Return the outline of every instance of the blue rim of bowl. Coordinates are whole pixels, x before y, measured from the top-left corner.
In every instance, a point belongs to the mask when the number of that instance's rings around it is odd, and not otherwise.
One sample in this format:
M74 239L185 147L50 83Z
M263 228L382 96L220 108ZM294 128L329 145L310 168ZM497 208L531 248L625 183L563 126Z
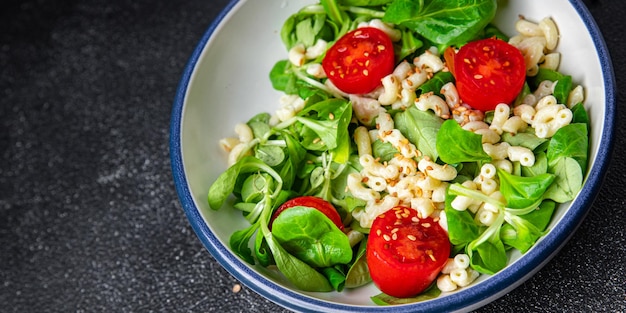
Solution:
M186 215L196 234L206 248L225 269L236 278L254 291L277 304L295 311L311 312L316 311L351 312L380 312L453 311L479 307L507 293L521 284L552 259L570 238L588 213L603 182L609 163L613 148L614 119L615 115L615 79L611 59L603 37L594 19L582 1L576 0L569 1L581 18L592 37L601 64L606 96L604 123L597 157L588 174L587 180L578 197L557 225L542 239L541 243L530 250L514 263L497 274L474 286L436 300L406 305L374 307L345 305L316 299L290 290L277 284L251 269L230 252L229 248L223 245L208 227L195 204L188 186L182 158L181 134L182 120L186 93L196 65L208 42L218 27L239 1L231 0L208 28L193 52L185 68L175 96L170 123L170 150L171 166L176 189Z

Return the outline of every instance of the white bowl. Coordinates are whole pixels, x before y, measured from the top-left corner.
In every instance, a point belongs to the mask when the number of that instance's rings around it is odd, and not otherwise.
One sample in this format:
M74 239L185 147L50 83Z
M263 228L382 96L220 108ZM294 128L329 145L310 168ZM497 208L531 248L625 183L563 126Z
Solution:
M286 58L286 52L279 36L280 29L287 17L313 0L282 0L278 1L232 1L211 25L202 38L186 66L174 103L171 120L170 154L175 184L186 215L199 238L216 260L235 277L261 295L280 305L295 311L398 312L467 310L479 307L507 293L532 275L548 262L567 241L584 218L601 186L610 156L615 113L615 84L611 62L601 34L582 1L552 0L518 0L500 1L495 23L507 34L512 34L514 22L520 15L537 20L550 15L556 23L561 35L558 49L562 54L561 70L586 88L586 104L591 120L589 168L582 191L569 205L560 205L551 221L549 233L524 255L513 254L507 267L493 276L484 275L471 285L457 292L424 302L397 306L376 306L369 298L379 293L373 284L351 291L324 293L314 293L298 291L272 276L271 272L259 266L251 266L233 254L228 247L228 240L234 230L246 228L246 222L238 211L224 208L218 211L210 210L207 201L207 192L211 184L226 167L226 157L218 145L218 140L233 135L233 126L261 112L274 112L278 107L279 93L272 88L268 77L270 70L276 61Z

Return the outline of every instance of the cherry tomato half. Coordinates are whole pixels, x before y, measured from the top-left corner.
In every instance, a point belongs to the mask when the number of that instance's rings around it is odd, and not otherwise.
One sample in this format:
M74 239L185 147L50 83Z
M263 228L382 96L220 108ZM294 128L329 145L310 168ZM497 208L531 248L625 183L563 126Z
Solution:
M270 221L269 226L270 230L273 222L282 212L289 208L297 206L301 206L310 207L316 209L328 217L339 229L343 231L344 227L342 220L339 214L335 208L332 204L326 201L321 198L312 196L301 196L289 200L282 204L273 214Z
M450 244L447 232L436 222L431 218L418 218L416 210L406 207L398 206L378 216L373 222L367 242L366 258L372 280L381 291L389 295L400 298L414 296L423 291L432 284L444 266L450 254Z
M393 71L395 64L395 58L393 45L391 40L387 34L377 28L369 27L363 27L347 33L343 36L332 46L328 50L322 62L323 68L328 78L335 86L344 92L351 94L364 94L372 91L377 87L381 85L381 79Z
M456 80L456 86L461 99L475 109L483 111L493 110L500 103L510 104L520 92L524 84L526 73L526 68L523 55L517 48L500 39L490 38L468 43L460 48L455 58L454 65L454 73Z

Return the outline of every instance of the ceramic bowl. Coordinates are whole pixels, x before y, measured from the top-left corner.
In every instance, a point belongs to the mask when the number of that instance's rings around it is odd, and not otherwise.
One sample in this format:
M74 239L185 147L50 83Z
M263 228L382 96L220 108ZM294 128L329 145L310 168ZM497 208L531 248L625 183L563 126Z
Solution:
M561 71L572 76L574 81L584 86L586 91L586 104L591 120L589 168L582 191L572 202L559 206L549 226L550 231L526 254L510 254L510 265L493 276L483 275L470 286L430 301L398 306L376 306L369 298L379 292L373 284L360 288L339 293L313 293L298 291L274 276L271 271L259 266L251 266L233 254L228 247L228 240L234 230L246 228L246 222L238 211L226 208L216 211L210 209L207 202L207 192L211 184L226 168L226 155L218 146L219 139L233 135L234 125L262 112L274 112L278 107L279 93L272 88L268 75L275 62L286 57L287 53L279 37L280 28L287 17L313 0L288 0L256 1L231 1L204 34L185 68L172 110L170 149L174 180L180 200L191 225L206 248L225 269L250 288L277 304L295 311L354 312L464 311L479 307L507 293L531 276L550 260L567 241L587 214L600 187L609 162L615 113L615 84L611 62L600 31L581 0L518 0L500 1L495 24L507 34L514 34L514 22L520 15L537 20L549 16L553 18L561 32L558 51L562 52Z

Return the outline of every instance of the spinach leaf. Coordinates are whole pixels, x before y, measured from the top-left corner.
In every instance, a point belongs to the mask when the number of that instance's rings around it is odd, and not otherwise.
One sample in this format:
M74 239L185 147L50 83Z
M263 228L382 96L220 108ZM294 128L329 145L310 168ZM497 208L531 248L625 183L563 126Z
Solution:
M548 161L550 166L554 167L561 158L570 157L578 162L583 173L586 172L588 155L588 138L587 127L585 124L577 123L567 125L559 129L554 135L550 141L547 152Z
M350 138L348 132L348 128L352 115L352 107L349 101L333 98L324 100L305 107L296 117L296 120L303 124L304 127L301 132L303 146L308 149L319 150L329 150L335 153L334 160L340 163L344 163L348 160L350 148Z
M465 162L484 161L491 161L491 157L483 150L482 143L482 136L463 129L455 120L449 119L442 124L437 134L436 141L436 148L440 159L444 162L449 164L453 164Z
M506 266L508 260L503 242L500 238L500 229L504 221L504 214L501 212L497 217L493 224L488 227L478 238L473 241L466 247L466 251L470 259L470 264L472 268L482 273L489 274L494 274Z
M583 123L587 125L588 132L590 129L590 120L587 112L582 103L578 103L571 108L571 110L573 114L572 123Z
M334 290L333 286L331 285L326 277L304 262L295 257L290 254L276 241L271 232L264 232L264 236L273 254L278 268L283 275L300 290L316 292L326 292Z
M378 139L372 143L372 153L374 157L380 159L380 162L385 162L391 160L395 155L399 153L399 152L392 144L388 142L384 142Z
M421 85L416 89L417 96L431 92L441 97L441 90L443 86L449 82L454 82L454 77L451 72L447 71L441 71L436 73L433 77Z
M367 264L366 258L365 257L366 253L367 240L362 240L360 243L353 259L353 262L349 268L346 278L345 287L348 288L354 288L362 286L372 281Z
M541 138L537 137L533 131L528 131L524 132L521 132L514 134L508 132L504 132L501 136L501 140L508 143L512 146L520 146L525 147L531 150L536 152L541 151L545 144L546 146L549 139Z
M403 60L414 54L416 51L424 46L424 42L421 40L417 34L407 29L402 29L401 41L399 45L394 45L395 51L396 60Z
M433 160L437 160L438 156L436 145L437 134L442 124L442 119L437 116L432 112L425 112L418 109L413 105L403 112L397 113L394 118L395 127L417 147L424 155L429 157Z
M496 0L459 0L455 1L443 0L394 0L387 8L383 21L404 26L418 33L433 43L444 45L463 44L476 37L479 32L492 20L496 12L497 4Z
M277 182L277 189L279 192L282 187L282 179L276 171L266 164L254 157L250 156L246 156L231 166L219 176L215 182L211 186L208 193L208 200L210 207L214 210L218 210L223 204L233 191L237 182L237 179L241 173L261 171L264 171L271 175Z
M500 182L500 190L507 203L507 207L515 209L520 209L529 207L541 200L547 188L551 185L555 178L553 174L546 173L531 177L527 177L510 174L502 170L498 169L497 171Z
M582 187L583 179L582 171L578 162L574 159L569 157L561 158L555 165L550 167L549 171L553 173L556 177L554 182L550 188L546 191L545 198L547 199L551 199L557 202L562 203L573 200Z
M254 259L252 256L252 252L249 247L248 244L251 238L259 227L259 223L255 223L245 229L239 230L232 234L229 240L229 245L233 252L234 253L250 264L254 265L255 263Z
M517 249L521 252L524 253L529 250L544 233L529 221L517 215L506 215L505 218L508 224L502 226L500 235L504 244L511 246Z
M334 267L326 267L321 269L321 271L328 280L333 287L333 289L339 292L340 292L344 289L346 280L346 275L343 273L338 269Z
M474 218L468 210L460 211L453 208L450 203L456 197L449 191L447 192L445 204L445 213L447 221L448 231L450 242L454 245L461 245L465 246L478 237L480 233L479 227L474 220ZM453 184L453 186L464 188L459 184Z
M285 250L304 262L311 266L320 268L332 266L338 264L346 264L350 262L352 258L352 250L347 236L332 223L329 218L316 209L302 206L296 206L282 212L273 222L272 231L273 235Z

